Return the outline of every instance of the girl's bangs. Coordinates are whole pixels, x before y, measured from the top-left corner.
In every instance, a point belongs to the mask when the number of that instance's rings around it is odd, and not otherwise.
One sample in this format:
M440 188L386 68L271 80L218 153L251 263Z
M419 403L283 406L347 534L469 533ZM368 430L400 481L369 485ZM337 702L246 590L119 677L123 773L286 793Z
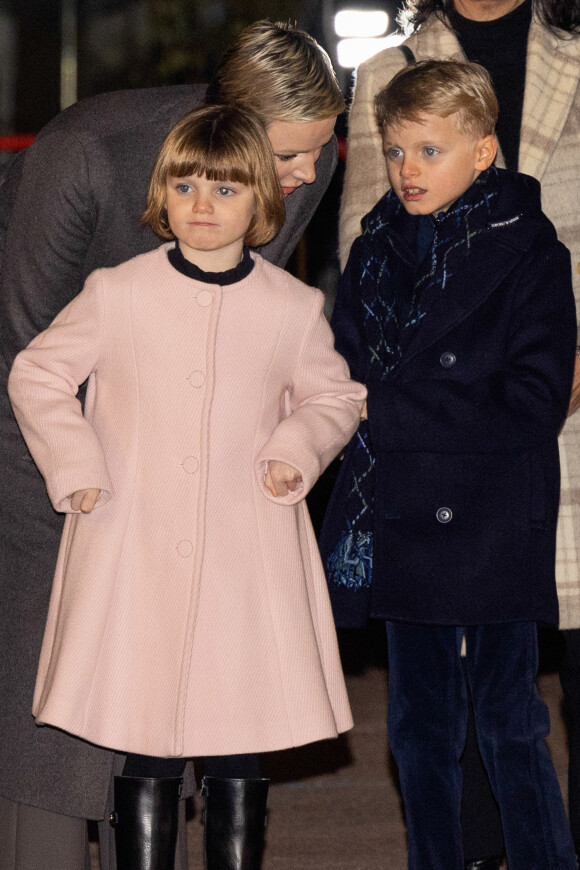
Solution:
M215 149L211 149L209 153L189 147L181 154L177 153L167 162L166 169L167 175L172 177L199 176L204 176L211 181L229 181L236 182L251 186L255 185L255 173L250 165L243 165L241 160L233 160L232 155L215 153Z

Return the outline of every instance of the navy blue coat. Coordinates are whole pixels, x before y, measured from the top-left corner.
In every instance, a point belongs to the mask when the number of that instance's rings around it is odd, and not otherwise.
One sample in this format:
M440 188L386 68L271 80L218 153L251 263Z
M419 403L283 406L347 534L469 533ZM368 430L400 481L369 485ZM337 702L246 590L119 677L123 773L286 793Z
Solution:
M355 242L333 314L337 348L348 359L353 377L367 383L369 430L376 461L373 576L370 610L372 616L410 622L463 625L522 620L557 622L558 612L554 573L556 523L559 497L559 466L557 436L568 406L576 343L576 323L569 254L540 208L540 185L532 178L499 170L499 189L488 225L467 245L452 253L448 262L450 276L444 293L432 301L394 369L385 378L370 377L359 293L360 264ZM339 505L331 500L329 515L337 519ZM349 624L342 599L341 624ZM392 231L390 241L397 256L398 242Z

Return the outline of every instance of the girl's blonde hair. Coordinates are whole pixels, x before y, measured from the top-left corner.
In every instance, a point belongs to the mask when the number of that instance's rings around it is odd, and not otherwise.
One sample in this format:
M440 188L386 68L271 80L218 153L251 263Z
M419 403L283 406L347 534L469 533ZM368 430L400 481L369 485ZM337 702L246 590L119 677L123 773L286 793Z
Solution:
M459 130L477 139L494 133L498 115L498 104L491 79L486 69L479 64L449 60L426 60L409 65L394 76L389 83L375 98L375 110L378 123L382 133L386 127L398 126L405 121L420 121L422 115L429 114L444 117L457 113Z
M256 198L256 211L244 240L246 244L256 247L266 244L280 231L285 219L284 197L277 174L273 152L265 130L259 119L248 112L225 106L206 106L194 110L184 116L172 129L163 143L154 168L149 187L147 205L142 221L164 240L175 238L168 223L166 204L166 185L168 177L179 178L192 175L206 176L209 180L240 182L252 188Z
M322 47L306 32L284 23L274 23L265 20L256 22L243 30L221 59L206 96L206 104L235 104L249 109L258 115L267 128L274 121L293 122L306 122L324 120L343 112L345 105L330 59Z

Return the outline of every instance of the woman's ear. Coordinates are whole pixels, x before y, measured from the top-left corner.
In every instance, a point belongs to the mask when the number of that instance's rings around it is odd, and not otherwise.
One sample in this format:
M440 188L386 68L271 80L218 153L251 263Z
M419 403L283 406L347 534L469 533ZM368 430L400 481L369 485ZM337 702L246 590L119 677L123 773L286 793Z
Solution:
M475 168L481 172L489 168L495 159L498 148L497 138L494 134L490 134L478 140L476 147L476 161Z

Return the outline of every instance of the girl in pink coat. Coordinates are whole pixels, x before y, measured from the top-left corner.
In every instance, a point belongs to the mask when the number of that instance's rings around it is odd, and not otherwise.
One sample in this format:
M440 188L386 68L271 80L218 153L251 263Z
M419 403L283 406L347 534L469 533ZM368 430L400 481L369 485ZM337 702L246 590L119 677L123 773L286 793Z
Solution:
M54 509L67 513L32 707L37 720L129 755L123 776L115 781L118 865L126 870L173 867L178 790L185 759L191 756L237 756L281 749L335 736L352 725L322 568L304 497L325 467L350 439L358 424L366 390L350 378L322 312L323 296L244 247L263 245L277 233L284 220L284 202L269 141L258 120L231 108L209 107L190 112L168 135L154 169L144 221L169 243L118 266L93 272L82 291L15 360L8 386L16 417L46 484ZM243 774L243 778L206 779L206 853L210 868L258 867L268 782ZM214 830L234 815L239 830ZM84 415L76 391L87 380Z

